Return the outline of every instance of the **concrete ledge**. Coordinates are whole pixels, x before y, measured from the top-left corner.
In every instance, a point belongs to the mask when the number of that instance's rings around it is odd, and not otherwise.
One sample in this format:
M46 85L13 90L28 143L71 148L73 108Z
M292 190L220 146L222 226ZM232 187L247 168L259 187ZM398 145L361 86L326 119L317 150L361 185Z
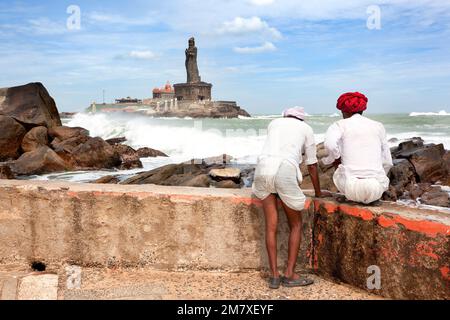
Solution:
M264 226L261 202L251 197L251 190L228 190L148 186L95 185L52 182L0 180L0 264L13 263L27 263L38 260L50 265L72 264L87 267L145 267L161 270L214 270L235 271L256 270L267 266L264 238ZM450 215L444 212L414 209L391 204L373 207L341 205L329 200L309 200L303 215L303 241L298 261L302 267L311 268L320 275L367 289L368 266L377 266L381 272L381 289L371 291L387 297L403 299L412 298L449 299ZM279 232L280 254L280 266L285 258L288 232L285 217L281 215Z

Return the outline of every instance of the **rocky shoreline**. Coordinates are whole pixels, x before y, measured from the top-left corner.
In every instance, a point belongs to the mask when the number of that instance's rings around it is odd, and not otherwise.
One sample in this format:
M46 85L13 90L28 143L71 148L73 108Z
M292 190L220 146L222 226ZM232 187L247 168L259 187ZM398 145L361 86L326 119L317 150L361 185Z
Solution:
M114 139L106 141L98 137L91 137L88 130L83 128L62 126L61 120L55 102L41 83L32 83L27 85L17 87L0 89L0 152L0 179L13 179L19 176L25 176L68 171L111 169L125 170L143 167L140 158L161 156L168 157L164 153L150 148L144 148L137 150L122 144L123 140Z
M91 137L86 129L78 127L67 127L62 125L55 102L41 83L33 83L24 86L0 89L0 175L0 179L14 179L20 176L26 176L69 171L112 169L125 170L143 168L140 158L157 157L168 157L163 152L149 148L143 148L136 150L125 144L126 137L107 140L97 137ZM391 149L394 165L389 174L391 182L389 190L383 195L383 200L389 201L406 200L434 206L450 207L449 193L440 187L450 185L450 151L446 150L442 144L425 144L421 138L412 138ZM99 183L140 184L152 184L170 186L206 187L225 188L241 188L251 186L255 168L251 166L241 168L230 165L232 157L228 155L222 155L213 158L197 159L178 164L171 164L152 170L139 173L125 179L117 175L107 176L92 182ZM320 179L322 188L333 192L337 191L333 182L334 166L324 166L321 160L327 153L322 143L317 146ZM312 189L312 183L306 166L302 165L303 189Z

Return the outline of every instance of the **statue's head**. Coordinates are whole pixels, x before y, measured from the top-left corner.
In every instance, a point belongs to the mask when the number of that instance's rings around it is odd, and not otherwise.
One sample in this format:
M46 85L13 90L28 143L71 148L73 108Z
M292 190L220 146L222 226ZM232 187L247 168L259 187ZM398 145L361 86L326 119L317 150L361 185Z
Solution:
M193 37L192 36L189 40L189 47L194 47L195 45L195 38Z

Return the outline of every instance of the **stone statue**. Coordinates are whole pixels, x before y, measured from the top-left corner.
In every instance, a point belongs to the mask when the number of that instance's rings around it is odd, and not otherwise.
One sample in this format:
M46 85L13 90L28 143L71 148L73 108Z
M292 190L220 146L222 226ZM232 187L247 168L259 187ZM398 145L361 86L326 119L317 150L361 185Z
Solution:
M199 73L197 61L197 48L195 45L195 40L193 37L189 39L189 47L186 51L186 61L187 79L187 83L197 83L201 82L201 79Z

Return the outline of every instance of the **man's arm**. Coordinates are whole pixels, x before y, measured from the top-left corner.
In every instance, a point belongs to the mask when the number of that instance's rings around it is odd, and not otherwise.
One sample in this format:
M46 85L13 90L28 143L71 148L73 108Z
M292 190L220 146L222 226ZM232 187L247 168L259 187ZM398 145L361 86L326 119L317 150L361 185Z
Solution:
M327 131L325 140L324 145L329 155L321 160L326 165L334 164L336 168L341 164L340 158L341 158L339 143L342 137L342 132L338 125L335 123L331 125Z
M387 140L386 132L384 126L381 126L382 128L381 134L382 138L382 163L386 174L388 174L390 170L393 166L393 162L392 157L389 146Z
M320 185L319 177L318 166L316 162L315 164L309 165L307 166L315 192L315 196L318 197L322 197L322 193Z

